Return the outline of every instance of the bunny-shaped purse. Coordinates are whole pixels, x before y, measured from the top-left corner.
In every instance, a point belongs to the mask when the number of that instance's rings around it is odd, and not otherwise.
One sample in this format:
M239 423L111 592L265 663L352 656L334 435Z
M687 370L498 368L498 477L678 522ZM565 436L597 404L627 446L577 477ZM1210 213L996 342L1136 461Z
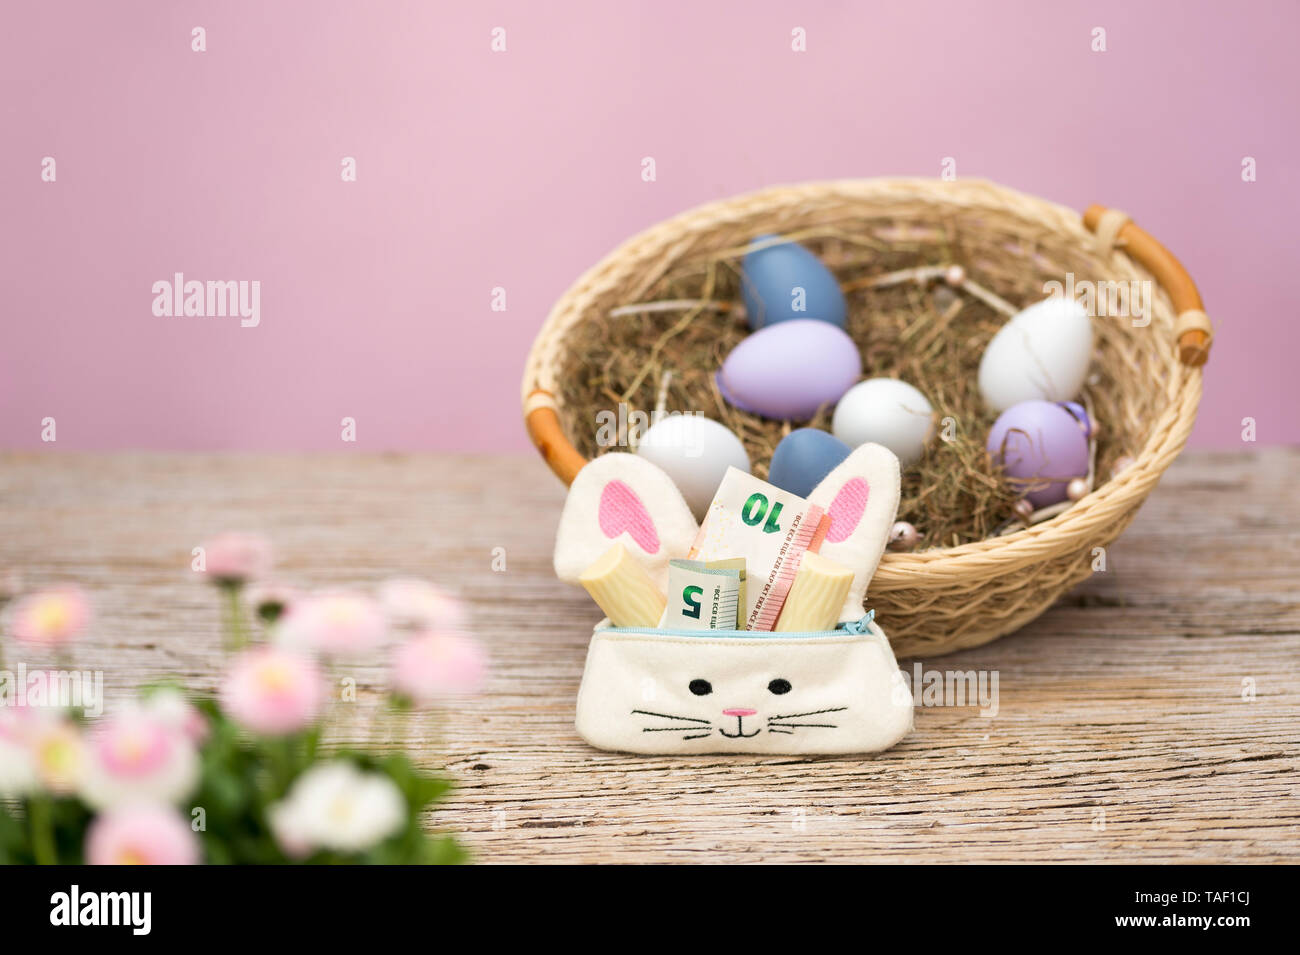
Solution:
M898 743L912 728L913 700L884 632L862 608L867 585L885 548L899 501L899 463L891 451L870 443L857 448L816 487L808 500L824 509L830 520L819 553L855 572L835 630L805 633L734 630L678 630L613 627L606 619L595 627L577 700L576 728L587 742L600 749L649 754L753 753L776 754L840 754L877 752ZM614 543L622 543L663 589L670 559L687 555L699 528L677 487L661 469L635 454L612 452L587 463L573 482L561 519L554 558L557 575L570 584Z

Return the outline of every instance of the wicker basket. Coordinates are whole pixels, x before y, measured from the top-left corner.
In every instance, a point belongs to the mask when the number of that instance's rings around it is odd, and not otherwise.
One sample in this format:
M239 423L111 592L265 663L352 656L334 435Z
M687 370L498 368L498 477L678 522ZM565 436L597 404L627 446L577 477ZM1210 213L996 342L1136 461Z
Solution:
M1202 387L1201 367L1208 355L1211 331L1195 286L1175 258L1122 213L1093 206L1084 214L986 182L878 179L826 182L770 189L701 206L656 226L629 240L580 278L554 306L529 354L522 390L525 420L530 436L556 474L568 484L586 461L565 434L556 380L566 333L585 318L640 299L653 283L683 260L745 245L755 234L804 230L828 223L887 236L940 223L978 245L995 269L1020 268L1058 277L1067 272L1097 280L1155 280L1150 325L1139 328L1127 321L1095 320L1099 356L1119 383L1119 414L1135 448L1134 463L1058 516L1014 533L950 548L884 556L871 583L868 602L900 656L925 656L979 645L1025 625L1091 572L1096 552L1118 536L1184 444L1193 426Z

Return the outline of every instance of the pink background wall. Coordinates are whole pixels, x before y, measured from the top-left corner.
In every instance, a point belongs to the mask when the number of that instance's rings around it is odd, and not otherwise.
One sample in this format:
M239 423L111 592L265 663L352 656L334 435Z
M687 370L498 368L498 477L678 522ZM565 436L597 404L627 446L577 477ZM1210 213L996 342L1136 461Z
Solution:
M1127 210L1185 260L1220 327L1195 444L1239 448L1242 417L1257 418L1261 443L1300 442L1294 294L1300 201L1296 3L668 3L67 3L7 3L0 57L4 94L0 163L3 336L0 354L0 447L38 447L41 418L58 419L58 448L339 449L340 417L358 419L358 448L525 449L516 393L525 353L548 308L576 275L628 235L693 204L774 183L833 177L938 173L942 156L955 156L958 175L986 177L1080 208L1095 200ZM192 278L260 280L262 325L241 329L237 319L155 318L151 285L181 270ZM341 157L357 158L358 182L340 182ZM1105 27L1109 52L1090 52L1090 30ZM641 182L640 159L655 156L659 181ZM207 28L207 52L190 51L191 27ZM807 29L808 52L790 52L792 27ZM492 287L507 288L508 312L490 310ZM1242 157L1257 158L1258 182L1241 181ZM43 156L57 159L57 183L40 181ZM507 53L489 50L494 26L507 29Z

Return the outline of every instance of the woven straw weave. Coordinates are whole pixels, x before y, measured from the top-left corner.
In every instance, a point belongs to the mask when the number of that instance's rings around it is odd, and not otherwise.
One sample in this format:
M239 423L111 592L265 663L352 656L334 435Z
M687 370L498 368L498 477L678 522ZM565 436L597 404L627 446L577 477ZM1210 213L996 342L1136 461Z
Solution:
M870 584L867 601L900 656L925 656L978 645L1017 629L1041 613L1066 590L1089 575L1097 552L1121 533L1184 444L1193 425L1201 391L1201 370L1180 363L1175 342L1176 313L1167 292L1155 283L1151 325L1139 328L1124 320L1097 319L1098 362L1104 364L1113 394L1111 417L1100 425L1123 434L1136 462L1111 480L1100 475L1096 489L1061 515L1006 536L912 554L888 553ZM1076 211L987 182L881 179L838 181L774 188L698 207L633 237L581 277L553 308L530 352L523 380L525 414L540 406L554 407L566 429L573 427L555 398L567 332L586 318L642 298L664 274L685 260L744 246L756 234L797 232L832 223L839 229L858 228L885 237L924 231L938 224L978 243L982 277L1031 268L1038 275L1060 278L1066 271L1094 280L1149 280L1153 277L1114 243L1114 219L1108 219L1103 241L1087 229Z

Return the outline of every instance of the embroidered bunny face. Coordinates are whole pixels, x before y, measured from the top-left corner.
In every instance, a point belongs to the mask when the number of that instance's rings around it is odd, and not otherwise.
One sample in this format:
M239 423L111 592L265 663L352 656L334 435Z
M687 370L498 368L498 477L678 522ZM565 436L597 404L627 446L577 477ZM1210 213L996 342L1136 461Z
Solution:
M787 710L798 705L796 700L768 700L767 695L780 697L793 692L793 683L784 677L775 677L764 687L751 686L715 685L714 681L696 677L687 684L688 692L697 697L718 697L710 700L700 699L692 709L697 712L708 712L710 716L688 716L649 709L634 709L631 714L647 718L641 733L678 733L683 741L708 737L716 732L724 738L736 740L751 739L764 732L791 735L802 729L840 729L838 723L826 722L849 709L848 705L828 706L809 711L790 713L764 712L771 709ZM762 710L754 706L729 706L719 710L710 704L723 705L728 697L738 697L753 703L771 703ZM814 718L823 722L803 722Z
M866 634L819 637L681 637L598 631L593 637L578 703L577 725L584 738L602 748L645 753L839 753L876 751L893 744L912 727L912 699L882 632L874 628Z

